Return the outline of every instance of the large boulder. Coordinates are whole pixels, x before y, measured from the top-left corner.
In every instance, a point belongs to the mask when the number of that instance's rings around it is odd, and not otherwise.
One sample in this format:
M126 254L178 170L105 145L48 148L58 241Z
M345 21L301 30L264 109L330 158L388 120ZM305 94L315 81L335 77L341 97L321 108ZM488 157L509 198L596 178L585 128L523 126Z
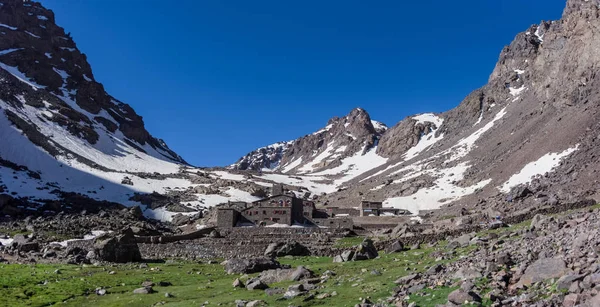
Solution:
M268 285L263 282L259 279L257 278L253 278L248 281L246 287L249 290L264 290L269 288Z
M297 267L299 268L293 269L280 269L263 271L259 276L260 280L267 284L277 283L285 281L299 281L312 278L315 276L313 272L309 270L302 266Z
M449 294L448 299L448 301L454 304L461 306L464 304L475 303L481 303L482 301L481 297L476 293L471 291L465 291L462 289L457 289Z
M94 244L94 251L98 260L110 262L123 263L134 262L138 262L142 260L141 254L133 232L130 227L116 234L110 234L96 238Z
M378 253L371 239L366 238L357 248L355 251L353 258L354 261L363 260L373 259L377 257L378 257Z
M311 254L307 247L297 242L291 242L285 243L281 242L279 243L273 243L269 245L265 251L264 255L268 257L274 257L295 256L307 256Z
M402 242L398 241L395 241L386 247L385 251L387 254L401 252L404 250L404 246Z
M357 261L373 259L379 257L377 250L374 245L371 239L366 238L361 244L357 246L355 250L351 250L345 251L341 254L333 258L333 262L340 262Z
M557 258L544 258L536 261L527 268L517 284L517 286L529 286L535 283L546 280L554 278L559 278L572 272L566 267L564 260Z
M225 262L224 269L229 274L247 274L263 272L263 271L277 269L281 268L281 264L275 260L270 258L255 258L247 259L235 258Z

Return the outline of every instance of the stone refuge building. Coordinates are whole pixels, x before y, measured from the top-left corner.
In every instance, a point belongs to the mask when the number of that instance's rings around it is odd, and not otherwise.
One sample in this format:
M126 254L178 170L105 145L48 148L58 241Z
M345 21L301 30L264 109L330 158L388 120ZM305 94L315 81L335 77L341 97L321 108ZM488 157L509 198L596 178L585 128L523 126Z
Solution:
M266 226L273 225L304 226L308 227L315 226L319 226L333 228L346 228L351 229L353 225L352 219L347 217L334 218L325 211L316 209L314 202L298 198L292 193L286 193L282 185L274 185L272 196L267 198L250 203L240 202L231 202L217 209L217 226L220 228L228 228L244 226Z

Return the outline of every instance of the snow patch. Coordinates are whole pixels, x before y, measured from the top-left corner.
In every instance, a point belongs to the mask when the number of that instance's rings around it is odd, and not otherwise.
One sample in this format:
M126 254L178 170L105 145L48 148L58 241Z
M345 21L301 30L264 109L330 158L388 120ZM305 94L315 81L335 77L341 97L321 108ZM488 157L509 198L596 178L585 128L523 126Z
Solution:
M499 188L502 192L507 193L514 187L520 184L528 183L535 177L551 171L560 164L561 160L573 153L579 148L579 144L560 153L549 153L539 158L538 160L531 162L523 167L519 172L515 174Z
M4 55L7 54L20 50L24 49L22 48L11 48L13 49L8 49L0 51L0 55Z
M283 173L286 173L292 170L302 164L302 158L299 158L287 164L282 170Z
M17 28L15 27L10 26L5 24L1 24L0 22L0 27L9 28L7 29L13 30L17 30Z
M334 181L334 185L338 186L357 177L362 174L372 169L385 164L388 160L388 158L384 158L376 154L377 147L373 147L365 153L363 155L363 151L359 151L353 156L343 159L340 165L334 168L315 173L313 175L342 175L341 178Z
M509 87L510 94L514 97L518 96L527 88L524 85L519 88Z
M39 38L37 39L41 38L41 37L32 33L28 31L25 31L25 33L35 38Z
M414 215L418 215L420 210L429 210L438 209L443 205L459 199L464 196L469 195L491 183L491 179L484 180L469 187L460 187L453 183L463 180L465 171L470 167L465 161L453 167L439 170L432 169L419 172L419 175L424 174L436 177L435 183L433 187L419 189L415 194L409 196L389 198L385 200L383 204L391 207L409 210Z

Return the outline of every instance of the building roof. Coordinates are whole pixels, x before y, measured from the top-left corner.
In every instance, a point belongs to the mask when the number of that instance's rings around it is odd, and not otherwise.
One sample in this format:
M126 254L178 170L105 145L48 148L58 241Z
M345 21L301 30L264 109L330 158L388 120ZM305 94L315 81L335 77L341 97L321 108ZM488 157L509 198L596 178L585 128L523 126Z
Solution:
M279 195L275 195L259 200L252 202L253 204L256 203L267 201L274 198L279 197L286 197L292 199L296 199L296 197L294 196L283 194Z

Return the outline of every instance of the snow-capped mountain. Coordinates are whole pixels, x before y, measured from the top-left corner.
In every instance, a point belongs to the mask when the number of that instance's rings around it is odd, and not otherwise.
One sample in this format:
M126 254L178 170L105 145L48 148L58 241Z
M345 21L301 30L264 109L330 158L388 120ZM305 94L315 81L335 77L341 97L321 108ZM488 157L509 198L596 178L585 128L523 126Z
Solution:
M454 216L465 210L492 211L495 215L582 198L599 198L600 149L600 80L596 72L600 64L600 11L597 1L569 0L561 20L534 25L516 36L513 42L502 50L499 60L486 85L474 91L453 109L439 114L426 113L406 117L389 129L383 124L372 120L365 110L358 108L343 117L334 117L320 130L292 141L278 143L254 150L226 169L200 169L187 165L184 160L146 130L142 119L132 108L109 95L95 79L89 63L66 32L54 23L54 14L37 3L18 0L0 0L0 158L0 212L21 213L66 210L67 206L57 207L55 203L73 193L90 200L115 202L125 205L142 205L147 216L168 220L174 211L187 214L228 201L252 201L266 195L272 183L284 183L301 197L310 197L322 205L353 207L362 199L383 201L385 205L404 209L426 216Z
M306 174L321 171L341 165L342 160L359 152L364 153L376 147L380 137L388 128L385 124L372 120L367 112L360 108L356 108L343 118L335 117L329 120L326 126L315 132L292 141L279 143L258 149L246 155L229 168L240 170L249 169L267 171L276 171L288 174Z

